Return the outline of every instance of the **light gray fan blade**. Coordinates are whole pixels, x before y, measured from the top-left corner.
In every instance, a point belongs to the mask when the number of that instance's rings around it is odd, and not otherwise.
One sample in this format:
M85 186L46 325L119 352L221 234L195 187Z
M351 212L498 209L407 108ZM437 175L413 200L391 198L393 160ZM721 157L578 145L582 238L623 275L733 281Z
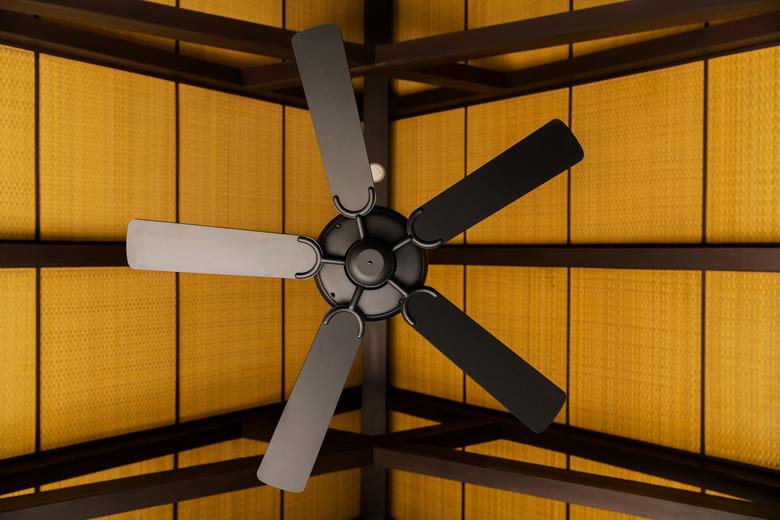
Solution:
M350 312L338 312L328 315L320 326L288 401L285 407L257 473L258 479L267 484L286 491L299 492L304 490L353 362L362 336L362 321Z
M310 238L283 234L143 220L132 220L128 226L126 247L128 264L132 269L161 271L285 278L303 278L314 275L322 262L319 245Z
M322 25L297 33L292 39L292 45L329 184L336 205L340 212L345 215L366 214L373 206L375 198L373 179L370 167L340 30L337 25Z

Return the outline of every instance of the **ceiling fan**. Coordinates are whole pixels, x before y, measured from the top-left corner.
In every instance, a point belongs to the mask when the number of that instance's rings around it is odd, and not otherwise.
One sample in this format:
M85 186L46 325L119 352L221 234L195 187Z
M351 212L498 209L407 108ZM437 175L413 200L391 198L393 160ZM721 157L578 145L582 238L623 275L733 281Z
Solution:
M382 320L401 312L405 321L493 396L534 432L542 432L553 420L567 398L564 392L434 289L424 286L427 270L426 249L436 248L579 162L584 156L578 141L563 122L554 119L414 211L408 220L393 210L375 205L375 190L340 30L336 25L323 25L295 34L292 44L334 203L340 214L326 225L318 240L302 236L140 220L130 221L127 233L127 259L133 269L300 279L314 277L322 296L333 306L324 317L256 475L262 482L287 491L299 492L305 488L361 340L367 320Z

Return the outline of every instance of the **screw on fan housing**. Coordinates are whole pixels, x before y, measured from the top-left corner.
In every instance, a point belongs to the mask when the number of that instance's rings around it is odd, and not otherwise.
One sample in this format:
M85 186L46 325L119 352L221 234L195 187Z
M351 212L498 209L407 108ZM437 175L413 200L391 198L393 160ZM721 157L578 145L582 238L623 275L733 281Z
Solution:
M323 252L321 267L316 276L316 283L322 295L332 306L356 311L366 320L370 321L386 319L402 311L403 299L411 291L424 283L427 272L427 254L413 242L407 231L407 219L400 214L385 207L375 206L367 215L353 217L337 216L324 229L318 240Z

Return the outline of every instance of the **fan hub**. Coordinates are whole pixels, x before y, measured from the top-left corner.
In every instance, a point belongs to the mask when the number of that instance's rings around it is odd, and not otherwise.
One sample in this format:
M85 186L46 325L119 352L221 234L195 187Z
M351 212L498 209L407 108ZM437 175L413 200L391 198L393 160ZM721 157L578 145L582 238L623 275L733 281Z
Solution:
M407 219L400 214L387 208L376 206L371 212L358 220L340 215L333 219L325 228L319 238L323 253L323 264L315 279L322 295L330 305L350 305L358 287L364 290L356 304L356 309L368 321L385 319L400 312L403 293L423 284L427 273L427 254L411 242L403 243L407 236Z
M395 258L389 246L380 240L372 239L364 239L352 245L347 253L346 260L346 272L353 282L365 288L373 288L383 286L393 273L395 266Z

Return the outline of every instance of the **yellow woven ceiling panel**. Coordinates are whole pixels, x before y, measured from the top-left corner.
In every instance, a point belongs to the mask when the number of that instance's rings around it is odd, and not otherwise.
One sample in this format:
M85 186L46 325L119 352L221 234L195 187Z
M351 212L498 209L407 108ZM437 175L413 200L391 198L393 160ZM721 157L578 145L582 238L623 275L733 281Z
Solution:
M698 451L700 435L701 292L699 272L677 271L644 271L589 269L571 269L570 391L569 398L570 421L572 425L692 451Z
M402 317L396 316L390 320L388 332L389 380L391 385L402 388L458 401L463 400L463 372L432 345L404 322ZM430 267L426 284L435 288L455 305L462 308L463 300L463 266L439 266L435 265Z
M701 24L693 24L668 29L649 31L632 34L577 43L573 45L573 55L579 56L641 41L667 36L673 34L697 29L704 26ZM582 9L604 5L617 3L624 0L572 0L574 10Z
M543 16L569 11L570 0L469 0L468 5L468 28L472 29ZM476 60L469 60L470 64L501 70L509 71L516 70L568 58L569 45L563 45L536 50L516 53Z
M152 459L74 478L52 484L42 486L41 490L45 491L111 480L136 476L173 469L173 456L165 456L158 458ZM169 520L172 516L173 508L171 504L100 517L105 520Z
M281 386L281 283L277 280L182 274L180 280L181 418L188 419L279 401ZM269 231L281 231L281 108L273 104L187 86L180 86L181 169L180 174L180 220L189 223Z
M489 520L516 519L521 512L523 519L557 519L562 520L566 519L566 503L527 495L467 484L465 484L465 518L470 520L483 519ZM566 468L566 455L521 444L500 440L468 447L467 451L485 455L560 468Z
M389 176L390 186L391 207L406 216L433 197L462 179L464 175L464 157L465 123L463 110L454 110L396 121L391 127L391 135L392 171ZM449 243L462 243L464 235L458 235Z
M447 520L455 518L461 518L462 490L462 483L398 470L389 470L388 475L388 508L389 516L397 520L415 520L423 518L427 520ZM400 413L391 412L389 416L389 431L398 431L426 426L433 424L426 420Z
M566 389L567 327L566 323L567 303L567 269L469 266L466 273L466 310L470 316L561 388ZM466 393L467 402L481 406L504 409L497 401L467 376ZM565 406L556 418L560 422L566 422Z
M175 298L174 275L167 273L135 272L124 268L78 269L43 269L41 275L41 445L45 449L170 424L174 421L175 363Z
M575 457L571 457L570 465L572 470L605 476L676 488L696 492L699 488L682 484L669 480L659 478L628 470ZM581 506L571 505L570 520L625 520L642 518L635 516Z
M568 120L568 89L554 91L475 106L468 108L467 159L467 172L472 172L553 118L557 118L565 122ZM467 231L467 242L472 243L565 243L567 239L567 173L565 172ZM523 165L518 164L518 175L523 175Z
M180 417L186 420L279 401L281 385L281 283L276 280L243 277L182 274L180 278Z
M250 518L260 520L272 520L280 517L280 491L268 486L262 486L218 495L185 501L178 504L178 518L183 519ZM267 444L247 439L239 439L179 453L179 467L187 467L252 456L258 456L264 453Z
M183 85L180 88L180 222L277 232L281 231L282 212L281 199L281 141L281 107L270 103Z
M315 283L311 280L305 281L285 281L285 396L289 397L294 384L318 329L326 313L331 308L319 293ZM346 387L359 385L361 380L362 350L359 350L346 383Z
M0 459L32 452L35 448L36 394L35 370L36 360L36 278L34 269L0 270L0 350Z
M394 28L393 41L400 41L425 37L438 34L465 30L465 0L431 0L427 1L411 0L394 0L393 7L393 16ZM394 92L399 95L403 95L433 88L433 86L421 83L406 81L392 80L392 85Z
M304 491L300 493L284 493L284 518L288 520L307 520L311 518L343 519L345 520L360 517L360 470L349 470L317 476L310 478ZM334 417L329 427L354 432L360 432L361 412L352 412Z
M0 45L0 70L4 71L0 77L0 105L2 105L2 122L0 129L0 198L3 202L0 206L0 238L15 239L33 239L35 234L35 123L34 54L29 52Z
M254 0L250 2L243 0L178 0L179 8L204 12L210 14L278 27L282 27L282 0ZM185 42L180 42L180 50L182 54L220 62L239 67L246 67L278 62L279 60L258 55Z
M340 26L344 40L359 43L363 43L363 2L359 0L322 0L315 2L308 0L285 0L285 21L287 29L299 31L318 25L332 23Z
M108 68L42 55L40 59L40 163L41 237L45 239L88 239L115 240L124 238L128 221L133 218L175 220L175 100L173 83Z
M572 128L585 150L585 159L573 168L571 183L571 236L573 242L695 242L701 239L702 190L703 72L702 62L574 87L572 105Z
M707 237L713 241L780 241L780 88L780 46L766 49L714 59L709 62L708 138Z
M707 454L780 469L780 351L780 275L773 273L745 273L709 272L707 276L705 399L705 447Z
M308 111L285 107L285 232L308 235L316 239L326 224L337 214L328 185L310 117Z

